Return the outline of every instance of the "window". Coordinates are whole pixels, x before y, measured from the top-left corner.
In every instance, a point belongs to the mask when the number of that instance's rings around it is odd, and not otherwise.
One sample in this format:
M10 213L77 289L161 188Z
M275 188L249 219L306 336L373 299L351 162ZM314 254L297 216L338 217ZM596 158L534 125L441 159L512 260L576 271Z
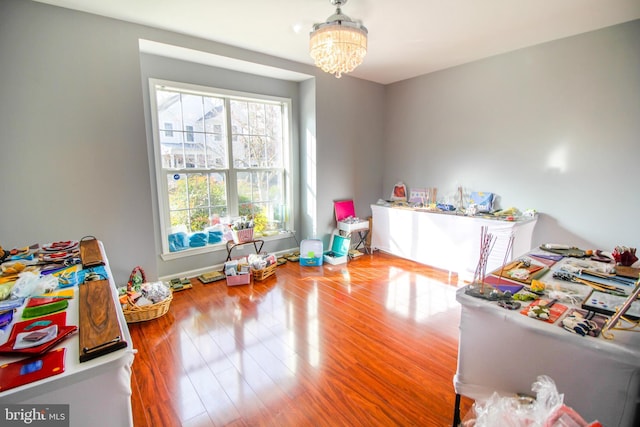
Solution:
M186 141L189 142L194 142L194 139L193 126L187 125L186 127L185 125L186 131Z
M152 79L149 84L154 128L154 146L164 253L190 249L217 243L216 234L208 232L220 229L216 224L241 216L252 216L255 222L254 234L261 235L277 234L281 230L290 229L289 172L290 131L289 120L290 100L226 91ZM156 123L164 123L164 128L159 130ZM172 130L169 136L167 124Z
M164 136L169 137L173 137L173 124L171 123L165 122L164 125Z

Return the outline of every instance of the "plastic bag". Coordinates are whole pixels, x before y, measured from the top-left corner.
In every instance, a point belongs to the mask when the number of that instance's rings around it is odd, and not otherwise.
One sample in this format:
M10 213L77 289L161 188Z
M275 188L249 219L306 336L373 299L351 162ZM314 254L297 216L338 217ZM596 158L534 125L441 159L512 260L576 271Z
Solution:
M142 284L141 287L142 295L152 303L157 303L162 301L169 297L171 291L169 287L164 283L160 281L155 282L147 282Z
M38 295L53 291L58 287L58 278L52 275L48 275L40 277L39 275L32 272L21 272L11 291L11 298L25 298L34 295Z
M494 194L489 192L472 192L470 196L471 202L472 204L476 205L477 212L490 212L493 210L494 198Z
M550 377L542 375L532 384L532 391L536 393L536 398L512 397L502 397L495 393L486 401L476 401L462 423L464 427L562 427L566 426L577 427L596 426L600 423L588 424L574 411L563 404L564 395L559 393L554 382Z
M9 298L12 289L15 283L16 282L7 282L9 283L0 284L0 300L4 300L8 298Z

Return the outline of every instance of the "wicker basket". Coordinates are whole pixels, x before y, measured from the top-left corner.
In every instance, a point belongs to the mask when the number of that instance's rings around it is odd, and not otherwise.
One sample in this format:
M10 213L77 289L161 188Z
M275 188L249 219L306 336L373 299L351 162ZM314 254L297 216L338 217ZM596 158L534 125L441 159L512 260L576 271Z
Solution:
M252 270L253 277L255 281L260 281L264 280L273 275L275 275L277 264L272 264L263 269L257 270Z
M136 305L134 301L127 297L127 304L123 305L123 311L125 319L127 323L135 323L154 319L162 316L168 312L173 296L172 292L170 292L169 296L164 300L154 304L143 306ZM137 265L132 271L127 286L128 291L131 291L133 287L146 281L146 276L143 269Z
M168 312L173 296L172 291L167 298L160 302L145 306L138 306L131 300L126 309L122 309L127 323L135 323L159 318Z

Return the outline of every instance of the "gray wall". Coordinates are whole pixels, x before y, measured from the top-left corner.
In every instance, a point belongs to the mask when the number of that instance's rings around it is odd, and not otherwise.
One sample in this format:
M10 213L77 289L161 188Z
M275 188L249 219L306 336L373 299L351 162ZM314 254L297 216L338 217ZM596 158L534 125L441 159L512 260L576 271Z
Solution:
M452 194L460 184L467 190L489 191L499 194L501 207L534 208L540 212L540 218L534 233L534 245L547 242L570 243L585 248L612 250L617 245L640 246L640 196L637 189L640 146L640 19L628 23L532 47L389 85L386 92L387 114L383 193L388 198L396 181L404 181L408 187L437 187L440 195Z
M316 182L323 182L326 174L334 185L318 185L312 210L299 215L298 238L320 237L328 241L327 233L333 218L332 200L354 196L365 215L369 202L376 198L382 184L381 178L369 179L373 172L360 173L355 167L337 168L334 161L338 156L349 165L357 163L351 146L361 145L366 138L373 147L381 147L384 135L381 127L372 126L362 133L363 117L335 117L349 105L357 105L361 100L377 103L366 107L366 114L383 117L382 86L348 77L336 80L310 66L191 37L29 1L3 0L0 4L0 90L3 101L0 107L0 201L0 245L8 248L94 235L103 241L117 282L124 283L134 265L142 266L150 279L213 265L224 258L225 252L166 262L160 259L157 220L155 214L156 194L144 108L147 88L142 71L150 73L157 62L143 58L143 70L137 41L141 38L319 76L318 93L310 95L306 90L301 96L300 122L314 123L317 129ZM211 69L228 84L244 83L260 91L271 85L262 78L239 74L231 75ZM199 67L187 67L183 70L194 79L202 78L203 72ZM173 78L176 67L167 63L166 75L156 77ZM274 91L290 84L272 81ZM306 224L311 219L321 226L314 228ZM296 183L297 190L305 183Z
M134 266L140 265L153 275L156 268L152 208L141 87L137 36L132 26L90 15L35 3L11 0L0 2L0 141L1 221L0 244L8 248L30 244L81 238L92 234L104 242L114 273L120 282L125 281Z
M317 150L318 177L317 190L318 216L318 234L325 237L336 228L333 207L333 200L354 198L356 215L366 219L371 213L370 204L379 199L382 182L383 149L384 139L385 103L384 86L344 76L339 81L330 75L322 75L316 78Z

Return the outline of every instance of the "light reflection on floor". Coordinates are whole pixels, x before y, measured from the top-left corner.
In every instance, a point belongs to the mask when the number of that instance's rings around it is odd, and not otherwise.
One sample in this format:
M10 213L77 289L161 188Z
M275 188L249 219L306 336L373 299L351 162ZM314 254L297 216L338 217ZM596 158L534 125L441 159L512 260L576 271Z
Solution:
M304 294L289 295L280 285L267 288L256 286L247 294L230 289L220 305L205 312L193 311L192 315L182 320L175 351L181 352L183 374L176 385L182 403L179 411L182 420L196 415L201 411L233 414L237 407L260 407L297 387L300 380L297 376L302 368L307 378L313 370L322 371L323 346L326 342L322 337L324 329L319 311L324 306L349 295L365 292L375 296L370 298L378 303L391 314L418 323L426 323L438 314L458 307L455 297L456 287L415 272L391 268L379 287L364 287L352 282L352 276L347 268L339 268L339 281L334 277L331 288L326 287L329 280L320 275L306 278L307 290ZM221 399L211 399L213 393L224 393L227 398ZM201 390L211 390L203 396Z
M455 297L457 288L442 283L434 279L418 274L392 268L389 274L389 280L387 289L386 308L390 311L403 317L415 320L417 322L424 322L436 314L458 307Z

